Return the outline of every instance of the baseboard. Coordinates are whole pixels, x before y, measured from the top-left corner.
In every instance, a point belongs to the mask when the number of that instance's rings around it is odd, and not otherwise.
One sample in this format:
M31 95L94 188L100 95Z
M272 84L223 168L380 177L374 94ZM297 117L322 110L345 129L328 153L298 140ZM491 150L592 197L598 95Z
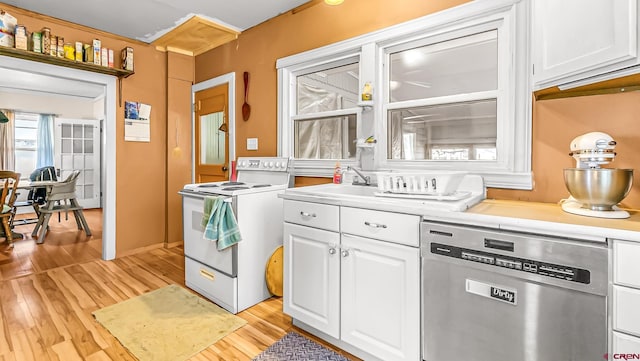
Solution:
M148 251L160 248L164 248L164 243L158 243L151 245L142 247L129 250L122 252L117 252L116 258L124 257L132 255L139 253Z
M177 242L172 242L166 243L164 248L172 248L185 245L184 244L184 241L175 241Z

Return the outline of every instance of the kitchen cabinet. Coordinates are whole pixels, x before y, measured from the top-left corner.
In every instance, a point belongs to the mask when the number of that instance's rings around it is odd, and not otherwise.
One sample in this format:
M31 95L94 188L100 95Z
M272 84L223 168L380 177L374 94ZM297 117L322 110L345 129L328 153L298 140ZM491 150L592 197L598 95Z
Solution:
M368 358L372 355L383 360L420 360L420 307L419 284L420 270L418 242L420 216L289 200L285 200L284 205L284 287L283 310L294 319L319 331L318 337L327 335L343 343L338 345L359 356Z
M638 64L638 0L562 0L533 0L532 43L534 86L536 90L580 80L606 73L612 72Z
M340 257L338 253L339 233L326 231L310 227L284 223L284 285L283 312L335 338L339 338L340 268Z
M420 329L419 294L419 249L350 235L342 233L341 242L341 339L384 360L418 360L420 355L419 342Z
M640 307L640 265L638 261L640 257L640 243L617 240L613 240L613 270L612 303L612 354L640 353Z

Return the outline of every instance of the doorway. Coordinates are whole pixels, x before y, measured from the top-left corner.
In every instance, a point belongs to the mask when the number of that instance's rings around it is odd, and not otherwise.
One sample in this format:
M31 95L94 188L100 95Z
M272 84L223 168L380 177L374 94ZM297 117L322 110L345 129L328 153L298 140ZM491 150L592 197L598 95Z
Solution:
M54 164L60 180L64 180L75 171L82 171L76 182L76 192L78 203L86 209L101 208L101 167L100 156L101 152L100 145L101 123L96 119L91 120L79 119L56 118L54 128Z
M235 159L235 73L230 73L192 85L192 101L195 105L193 114L192 125L193 132L192 137L192 161L192 182L195 183L229 179L228 173L230 170L229 161ZM202 123L208 124L205 129L211 130L213 128L218 131L210 133L219 138L215 142L211 142L205 149L211 152L213 160L219 161L219 155L223 152L219 147L222 136L226 142L224 148L227 170L223 170L222 163L212 163L215 169L209 170L205 168L200 169L198 165L202 162L202 150L199 144L202 131L198 129ZM221 100L221 94L226 87L226 101ZM197 100L201 100L201 106L202 110L198 110ZM209 98L205 107L202 101ZM227 126L222 128L222 120ZM211 172L212 178L208 176L207 172ZM204 123L199 118L203 116ZM216 129L215 124L219 124Z
M63 67L2 56L0 60L0 69L11 70L57 79L61 82L68 81L83 84L103 87L104 91L103 101L104 105L104 131L100 139L101 147L103 151L101 156L103 205L102 220L103 227L102 242L102 259L107 260L114 259L116 254L115 225L115 196L116 168L115 164L116 154L116 115L117 97L116 78L112 76Z
M196 183L225 181L229 179L229 151L228 146L229 132L227 107L228 103L228 84L223 84L218 86L195 93L195 114L194 118L195 124L194 130L195 134L195 177Z

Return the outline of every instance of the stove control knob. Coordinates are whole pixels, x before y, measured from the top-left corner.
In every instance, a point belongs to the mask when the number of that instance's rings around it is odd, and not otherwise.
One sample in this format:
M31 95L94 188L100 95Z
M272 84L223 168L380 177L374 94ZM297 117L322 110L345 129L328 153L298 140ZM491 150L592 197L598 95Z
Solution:
M239 165L244 168L245 167L247 166L247 162L246 161L242 161Z
M267 166L270 168L273 168L274 164L273 162L268 162Z
M275 165L276 168L280 168L280 162L276 162Z

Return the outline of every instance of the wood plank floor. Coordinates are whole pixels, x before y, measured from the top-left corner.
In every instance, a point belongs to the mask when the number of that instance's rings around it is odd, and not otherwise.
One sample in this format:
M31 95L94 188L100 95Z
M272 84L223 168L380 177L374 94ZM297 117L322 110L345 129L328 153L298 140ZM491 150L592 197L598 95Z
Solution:
M182 247L160 248L108 261L101 260L101 212L91 210L86 215L94 236L89 238L76 230L73 218L58 224L57 219L51 222L52 229L43 245L36 245L29 235L33 225L16 227L16 231L25 234L25 239L16 241L13 251L7 248L4 242L0 246L0 360L22 361L27 360L85 360L94 361L135 359L108 331L95 321L91 312L170 284L184 285L184 260ZM237 314L249 323L222 339L191 359L196 361L213 360L250 360L289 331L293 329L342 354L352 361L358 359L292 326L290 317L282 313L282 299L274 297Z

